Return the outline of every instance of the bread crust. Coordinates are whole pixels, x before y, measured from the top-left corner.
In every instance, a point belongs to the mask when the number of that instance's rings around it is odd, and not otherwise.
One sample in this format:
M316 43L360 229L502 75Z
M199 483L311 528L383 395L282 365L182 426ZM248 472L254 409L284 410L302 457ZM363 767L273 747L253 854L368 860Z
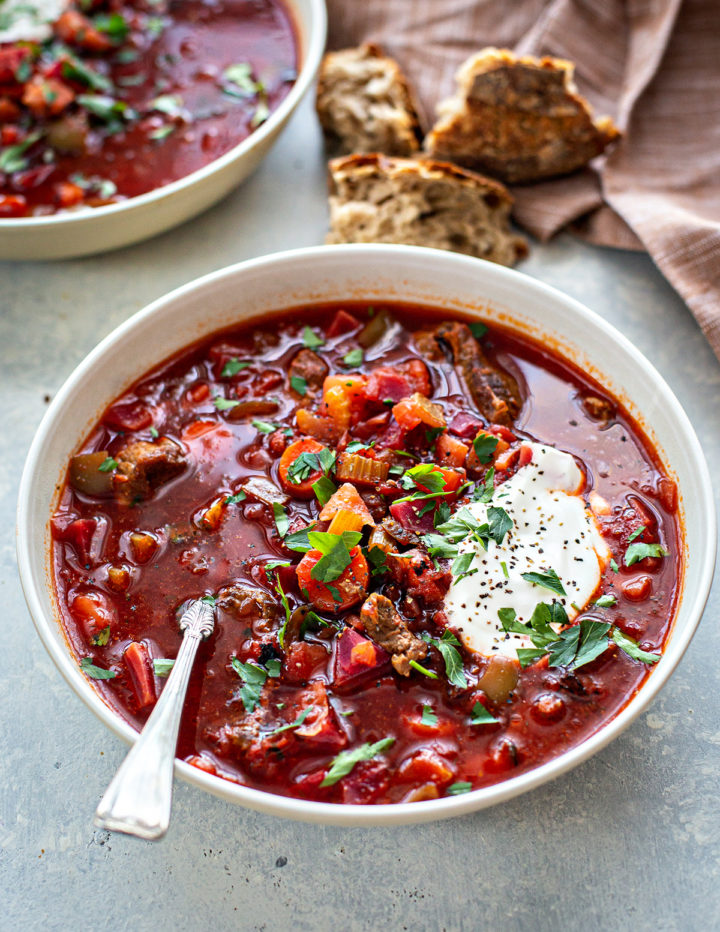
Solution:
M452 164L432 159L404 159L374 153L352 155L334 159L329 163L330 231L326 239L327 243L370 242L403 243L452 250L509 266L527 254L526 240L510 231L509 220L512 198L506 188L498 182Z
M327 53L321 62L316 97L316 108L323 131L331 145L340 153L367 152L381 151L389 155L408 156L419 152L422 135L416 107L411 90L397 62L384 54L381 47L371 42L358 47Z
M594 118L590 105L577 91L573 82L574 64L564 59L520 57L505 49L487 48L468 59L456 74L458 89L455 95L438 106L438 119L425 140L424 149L434 156L484 171L508 183L527 183L570 173L603 152L620 134L609 117Z

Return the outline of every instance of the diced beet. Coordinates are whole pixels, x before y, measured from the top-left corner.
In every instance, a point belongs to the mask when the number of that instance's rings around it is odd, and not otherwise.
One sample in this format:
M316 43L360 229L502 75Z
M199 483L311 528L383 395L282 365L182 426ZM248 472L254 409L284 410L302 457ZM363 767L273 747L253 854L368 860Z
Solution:
M434 528L433 518L435 507L431 500L421 500L416 502L409 501L403 502L396 502L390 505L390 513L403 527L418 534L431 533ZM423 514L420 513L430 504L433 506Z
M327 331L327 337L331 338L339 336L343 334L352 332L360 327L360 321L352 315L343 309L337 311Z
M390 412L388 411L377 415L365 421L359 423L353 430L353 439L368 440L387 427L390 420Z
M338 687L355 686L368 678L376 675L388 668L390 663L390 658L386 651L372 641L350 628L346 628L336 640L333 664L333 686Z
M286 649L283 667L285 680L290 683L297 684L305 682L326 666L328 658L328 651L320 644L313 644L302 641L293 643Z
M85 564L89 562L93 538L97 529L97 521L93 518L76 519L69 524L62 534L62 539L71 545L75 551L81 564Z
M484 428L482 421L475 416L465 412L460 412L453 417L447 429L452 433L464 439L474 439L480 429Z
M406 448L405 440L406 432L401 428L399 424L392 422L384 433L376 440L375 449L397 449L402 450Z
M368 400L382 403L390 399L395 403L412 394L410 381L403 375L395 369L381 366L373 370L368 377L365 393Z
M132 642L124 652L123 659L127 668L136 697L139 710L154 704L156 700L155 681L151 666L149 652L144 642Z
M153 423L153 415L143 402L136 399L130 401L120 402L112 406L107 412L103 420L105 424L115 429L125 431L137 431L149 428Z
M373 802L387 790L390 784L390 771L386 763L379 760L362 761L355 766L350 774L343 778L341 787L342 795L342 802L346 804L369 804Z

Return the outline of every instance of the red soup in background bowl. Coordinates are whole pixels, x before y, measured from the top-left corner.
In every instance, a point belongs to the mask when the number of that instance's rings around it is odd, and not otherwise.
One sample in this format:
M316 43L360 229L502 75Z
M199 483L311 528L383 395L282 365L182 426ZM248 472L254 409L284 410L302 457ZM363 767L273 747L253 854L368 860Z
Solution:
M49 24L26 18L24 4L7 12L8 28L0 34L0 255L5 258L50 258L98 251L151 235L214 203L255 167L311 82L324 44L325 14L321 0L224 0L220 3L195 0L182 4L98 1L92 4L60 4ZM146 212L150 204L164 209Z
M28 599L43 640L71 683L112 728L127 737L149 715L179 643L176 613L189 598L215 599L219 629L202 650L189 695L178 752L183 775L226 797L278 814L337 822L417 821L479 808L532 787L591 755L643 709L677 663L699 618L713 570L713 506L702 455L679 406L655 371L611 328L573 301L516 273L461 258L402 246L304 250L244 264L187 286L128 321L91 355L55 400L28 460L20 503L20 566ZM173 318L175 331L164 362L148 354L149 336ZM98 371L104 372L102 409L79 389ZM241 315L232 296L241 282L244 299Z

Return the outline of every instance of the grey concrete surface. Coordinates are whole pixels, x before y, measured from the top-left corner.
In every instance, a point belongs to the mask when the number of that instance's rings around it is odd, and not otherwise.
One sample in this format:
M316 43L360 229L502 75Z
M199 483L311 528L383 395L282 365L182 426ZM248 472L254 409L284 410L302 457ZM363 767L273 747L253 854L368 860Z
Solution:
M703 621L683 662L652 708L612 745L569 775L511 802L468 817L416 827L365 830L307 826L246 811L177 783L172 828L164 841L156 845L93 830L92 812L126 750L69 691L36 636L17 579L13 534L17 488L25 454L47 402L84 354L127 316L175 286L234 261L276 250L320 243L325 229L324 169L312 109L306 103L260 171L218 207L170 234L114 254L53 264L0 264L0 372L3 412L0 460L2 650L0 654L0 929L229 930L480 930L683 930L720 928L720 699L718 679L720 593L716 583ZM535 246L521 269L579 298L619 328L659 368L684 405L702 441L716 481L720 451L720 368L689 312L644 255L596 249L564 236L549 246Z

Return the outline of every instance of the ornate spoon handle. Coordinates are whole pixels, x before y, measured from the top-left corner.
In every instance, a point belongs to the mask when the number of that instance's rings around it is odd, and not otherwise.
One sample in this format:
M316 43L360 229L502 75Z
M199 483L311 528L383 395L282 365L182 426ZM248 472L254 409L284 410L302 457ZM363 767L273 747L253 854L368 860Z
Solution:
M212 633L214 626L214 608L210 603L199 600L192 603L180 620L179 625L184 636L178 655L163 691L140 735L111 782L95 813L94 824L99 828L131 834L147 840L154 840L163 836L168 829L171 808L174 761L181 716L190 675L200 641Z

